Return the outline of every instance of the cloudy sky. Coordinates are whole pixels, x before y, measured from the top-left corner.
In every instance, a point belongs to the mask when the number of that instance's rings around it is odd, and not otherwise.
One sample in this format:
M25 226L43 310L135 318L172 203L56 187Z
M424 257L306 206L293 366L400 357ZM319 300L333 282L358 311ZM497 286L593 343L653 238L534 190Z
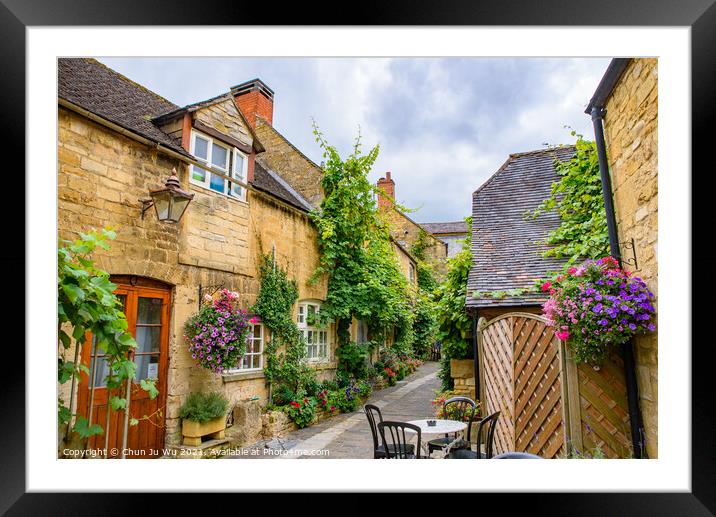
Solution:
M216 96L237 84L259 76L275 93L273 126L319 165L323 156L312 134L311 119L315 119L328 140L344 155L349 152L360 125L365 150L379 142L381 151L370 177L374 182L388 170L396 183L396 200L415 210L410 216L419 222L455 221L469 215L471 193L502 165L510 153L541 149L546 144L572 143L568 126L593 139L590 118L583 112L610 59L458 58L98 58L105 64L181 106Z

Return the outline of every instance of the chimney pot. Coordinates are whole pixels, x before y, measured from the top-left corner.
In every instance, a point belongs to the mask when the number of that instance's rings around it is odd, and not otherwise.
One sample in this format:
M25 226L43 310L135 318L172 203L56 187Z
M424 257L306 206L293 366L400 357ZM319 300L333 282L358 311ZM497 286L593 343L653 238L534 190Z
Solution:
M253 129L256 127L256 119L260 117L270 124L272 124L273 112L274 91L259 79L253 79L253 80L245 82L231 88L231 92L235 99L241 111Z
M395 182L392 180L390 171L385 173L385 177L378 179L377 186L379 190L378 197L378 207L381 208L391 207L394 205L395 193Z

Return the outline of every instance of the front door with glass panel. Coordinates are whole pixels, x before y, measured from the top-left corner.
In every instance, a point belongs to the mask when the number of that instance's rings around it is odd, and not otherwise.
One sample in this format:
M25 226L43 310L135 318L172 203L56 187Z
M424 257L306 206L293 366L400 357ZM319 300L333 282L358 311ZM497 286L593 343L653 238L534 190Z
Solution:
M131 353L137 367L131 390L129 417L140 422L128 428L126 457L156 457L164 446L166 390L167 379L170 290L157 282L139 279L134 280L134 285L120 283L113 278L118 287L115 293L123 304L128 323L128 330L135 338L138 347ZM110 456L114 449L117 456L122 446L124 411L111 411L107 428L107 405L109 397L113 395L125 397L125 393L107 393L106 378L109 372L107 361L101 351L96 349L92 339L92 347L85 346L82 352L82 360L89 370L89 374L82 374L77 413L88 417L91 402L92 423L98 423L109 435ZM154 399L150 399L149 394L139 386L142 379L154 379L160 394ZM105 434L92 437L89 447L93 449L104 449ZM90 389L90 378L94 379L94 390Z

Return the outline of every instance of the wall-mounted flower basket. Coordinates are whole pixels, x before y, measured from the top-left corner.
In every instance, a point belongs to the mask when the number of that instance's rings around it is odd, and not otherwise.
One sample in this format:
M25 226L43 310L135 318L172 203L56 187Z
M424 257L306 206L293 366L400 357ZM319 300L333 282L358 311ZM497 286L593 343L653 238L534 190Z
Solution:
M610 256L594 261L587 261L578 268L570 268L566 274L557 276L554 281L543 283L542 290L549 293L550 297L543 306L543 313L555 330L555 335L569 346L577 363L588 363L598 368L614 349L616 345L623 344L635 335L655 330L653 319L655 312L653 304L654 296L643 280L620 268L616 260Z
M189 351L197 364L218 374L228 369L237 367L246 349L247 343L251 336L251 326L256 320L248 318L247 311L238 306L239 294L223 288L218 299L214 300L208 294L199 312L188 319L185 325L185 337L189 346Z

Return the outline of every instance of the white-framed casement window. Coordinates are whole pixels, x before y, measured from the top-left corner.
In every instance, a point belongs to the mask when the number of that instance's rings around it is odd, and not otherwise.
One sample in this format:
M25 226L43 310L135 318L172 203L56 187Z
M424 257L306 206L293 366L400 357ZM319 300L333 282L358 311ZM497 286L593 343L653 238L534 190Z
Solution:
M246 351L239 365L235 368L226 371L223 373L234 373L250 371L258 371L263 369L263 356L264 330L262 324L258 323L252 326L251 337L247 344Z
M320 310L320 304L316 302L300 302L298 306L297 325L302 332L306 343L306 357L308 361L317 362L328 361L329 357L330 342L328 329L324 328L319 328L313 324L313 318Z
M245 201L246 197L245 189L239 184L226 178L234 178L244 183L246 182L248 165L248 157L237 148L229 146L195 130L191 132L191 152L195 159L206 166L206 170L193 164L191 170L191 182L202 187Z

